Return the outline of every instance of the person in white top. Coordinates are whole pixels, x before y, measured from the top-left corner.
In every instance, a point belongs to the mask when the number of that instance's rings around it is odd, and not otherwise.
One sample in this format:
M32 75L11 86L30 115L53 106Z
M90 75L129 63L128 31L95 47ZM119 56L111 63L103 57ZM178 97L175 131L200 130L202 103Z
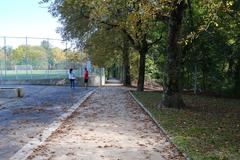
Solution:
M75 73L74 73L72 68L70 68L68 74L68 75L70 82L70 86L73 90L75 87L75 82L76 76L75 78Z

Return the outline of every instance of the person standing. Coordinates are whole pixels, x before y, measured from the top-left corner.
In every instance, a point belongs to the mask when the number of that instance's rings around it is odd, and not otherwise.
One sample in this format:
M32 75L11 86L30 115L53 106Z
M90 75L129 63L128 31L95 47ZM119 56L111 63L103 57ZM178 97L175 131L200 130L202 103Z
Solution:
M73 90L75 87L75 81L76 77L74 72L72 68L70 68L68 74L70 82L70 86Z
M88 86L88 78L89 80L88 72L87 68L85 68L84 75L84 82L86 90Z

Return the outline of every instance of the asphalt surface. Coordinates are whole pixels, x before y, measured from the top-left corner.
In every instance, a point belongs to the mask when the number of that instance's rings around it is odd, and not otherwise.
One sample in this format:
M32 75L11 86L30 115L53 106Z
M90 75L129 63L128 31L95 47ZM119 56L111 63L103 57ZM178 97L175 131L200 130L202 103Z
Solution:
M78 101L85 95L94 88L88 88L88 91L84 88L77 87L75 90L71 90L68 86L63 87L61 86L48 86L26 85L17 85L24 88L25 94L23 98L1 99L0 97L0 159L2 160L8 159L13 155L33 138L51 124L58 117L62 114L66 112L72 105ZM15 86L7 86L10 87L17 87ZM1 87L7 87L5 86L0 86Z

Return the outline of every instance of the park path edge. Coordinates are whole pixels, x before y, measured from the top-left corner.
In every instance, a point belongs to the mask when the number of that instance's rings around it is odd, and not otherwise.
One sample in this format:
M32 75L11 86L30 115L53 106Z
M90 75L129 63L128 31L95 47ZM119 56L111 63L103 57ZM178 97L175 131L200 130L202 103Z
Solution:
M173 142L172 138L168 135L166 131L158 122L153 116L141 102L133 95L132 91L129 90L128 94L129 92L129 94L134 100L141 108L151 119L157 126L166 137L169 142L175 147L176 147L180 154L182 154L185 158L186 160L190 160L189 156L185 153L183 153L179 147L175 144Z
M43 144L46 139L52 135L62 124L65 120L71 116L76 109L80 107L80 105L90 97L97 89L92 89L94 90L90 91L82 98L76 103L69 108L66 113L64 113L54 121L40 133L30 141L26 144L12 156L9 160L24 160L33 153L33 150Z

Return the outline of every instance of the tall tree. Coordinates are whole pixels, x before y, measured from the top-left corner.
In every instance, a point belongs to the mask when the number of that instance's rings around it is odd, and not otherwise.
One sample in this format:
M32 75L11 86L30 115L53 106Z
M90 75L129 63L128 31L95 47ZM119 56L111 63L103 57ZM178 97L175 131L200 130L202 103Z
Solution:
M138 90L142 91L144 88L145 64L146 59L146 55L149 49L160 37L152 37L150 30L151 30L155 23L154 20L154 16L155 14L162 4L157 2L141 0L142 1L129 1L125 0L113 1L95 1L91 0L87 1L83 0L55 0L50 7L51 13L56 16L59 16L59 20L63 23L62 33L64 37L72 39L76 39L82 41L82 37L84 33L91 29L95 27L104 27L108 29L115 28L124 32L135 49L139 52L140 58L139 72L138 83Z
M93 61L93 63L101 67L109 68L110 67L117 63L119 63L117 65L123 66L123 71L124 73L123 78L123 82L125 86L129 86L131 85L130 74L129 53L129 49L130 45L127 40L124 39L126 36L120 31L116 29L106 30L103 28L100 29L102 30L98 29L98 32L94 33L88 41L86 47L89 52L90 57ZM122 61L121 63L117 61Z
M27 65L31 64L35 69L44 68L45 68L47 59L47 56L45 51L42 47L38 46L29 46L21 45L14 49L13 52L10 58L13 64L16 65ZM28 61L28 63L25 62Z
M55 69L59 66L63 67L65 64L66 58L65 54L63 50L57 47L53 48L52 47L53 61L54 67Z
M125 34L121 35L123 36L123 45L122 49L123 55L123 60L124 74L123 79L124 79L123 81L125 86L131 86L131 82L130 67L130 56L129 41L126 35Z
M186 82L188 82L187 86L188 85L192 75L188 73L194 72L194 79L198 78L197 79L197 83L200 92L212 92L216 94L224 94L224 92L228 91L228 94L234 91L236 96L237 86L236 88L234 84L240 84L236 81L238 76L234 76L234 73L237 73L237 65L239 57L239 52L237 52L239 44L238 38L239 32L239 2L234 0L216 1L218 0L209 1L203 0L199 1L195 0L189 0L192 4L193 11L191 13L187 12L189 14L188 18L184 27L184 33L191 33L187 35L189 38L185 40L186 46L184 46L184 58L185 78L188 77ZM194 22L194 28L191 27L191 18ZM197 71L192 67L196 65Z
M167 52L166 73L165 85L164 96L164 105L167 107L177 108L181 108L184 107L184 103L182 98L181 71L182 55L181 42L181 32L183 20L184 12L186 5L184 0L176 0L172 1L172 10L170 11L170 15L168 25L168 45Z
M51 69L54 64L53 65L54 60L52 51L52 47L50 43L48 42L50 41L43 40L41 43L41 47L44 48L46 53L47 53L48 63L48 69Z

